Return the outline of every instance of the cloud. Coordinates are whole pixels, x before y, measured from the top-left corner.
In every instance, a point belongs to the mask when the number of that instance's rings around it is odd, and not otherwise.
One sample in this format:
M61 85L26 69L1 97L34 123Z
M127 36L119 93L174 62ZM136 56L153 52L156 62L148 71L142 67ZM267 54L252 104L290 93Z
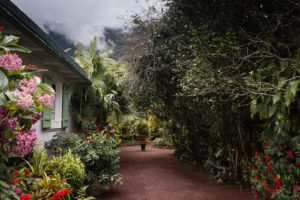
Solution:
M148 0L143 3L137 3L136 0L58 0L11 0L17 6L46 32L47 32L47 28L51 30L65 35L69 39L73 41L79 41L88 46L90 40L95 36L101 37L104 27L114 27L116 28L124 26L126 19L135 12L139 13L148 7L158 0Z

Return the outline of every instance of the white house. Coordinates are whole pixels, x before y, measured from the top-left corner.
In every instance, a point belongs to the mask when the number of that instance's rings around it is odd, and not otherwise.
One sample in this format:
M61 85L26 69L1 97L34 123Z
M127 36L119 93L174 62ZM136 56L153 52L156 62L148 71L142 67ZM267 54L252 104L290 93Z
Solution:
M11 34L20 37L19 44L32 51L30 54L20 53L17 54L22 58L24 64L29 64L36 65L40 68L49 70L40 76L42 76L42 81L52 86L56 92L54 111L47 110L43 112L43 116L41 120L34 125L38 135L38 142L41 146L46 141L50 140L54 134L61 131L70 132L73 128L73 123L69 107L70 103L70 97L73 92L81 93L83 87L89 86L90 82L88 75L82 68L55 43L51 40L49 36L44 32L27 16L9 0L0 0L0 26L4 26L4 30L2 32L5 34Z

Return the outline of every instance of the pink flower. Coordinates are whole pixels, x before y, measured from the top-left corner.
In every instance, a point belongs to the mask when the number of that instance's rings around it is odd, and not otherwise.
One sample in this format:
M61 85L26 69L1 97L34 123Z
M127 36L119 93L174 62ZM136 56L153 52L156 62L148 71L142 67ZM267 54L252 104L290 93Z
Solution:
M29 153L32 149L35 144L36 139L37 141L37 136L35 132L35 129L30 129L32 130L26 130L20 131L18 132L16 137L15 138L17 142L17 146L12 146L8 145L8 150L13 153L14 153L20 157L23 157Z
M42 96L38 98L38 100L43 106L52 107L53 105L53 103L55 99L55 95L53 94L46 94L42 95Z
M34 101L33 100L32 95L25 92L20 92L17 88L15 91L11 92L10 92L13 96L17 98L17 102L16 104L20 106L28 108L29 107L32 105L33 105Z
M5 55L1 56L0 57L0 66L9 71L15 71L19 69L20 69L21 65L22 65L22 61L16 54L6 53Z
M115 133L115 129L114 128L110 130L111 133Z
M31 93L31 94L35 91L36 87L36 82L34 78L32 77L28 80L25 78L21 80L18 84L18 88L24 92L27 93Z

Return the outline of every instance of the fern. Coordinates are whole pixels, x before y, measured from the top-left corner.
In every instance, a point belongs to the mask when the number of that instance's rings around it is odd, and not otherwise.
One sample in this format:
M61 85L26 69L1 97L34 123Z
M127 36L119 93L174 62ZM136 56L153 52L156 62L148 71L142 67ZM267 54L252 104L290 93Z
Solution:
M78 192L78 197L77 195L76 200L94 200L95 198L91 196L87 196L86 191L88 187L89 186L84 186L80 188Z

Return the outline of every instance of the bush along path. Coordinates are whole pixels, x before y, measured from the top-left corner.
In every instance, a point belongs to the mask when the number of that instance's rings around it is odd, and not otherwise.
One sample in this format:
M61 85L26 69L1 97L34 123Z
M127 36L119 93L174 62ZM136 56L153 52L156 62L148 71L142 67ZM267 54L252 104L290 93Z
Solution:
M220 185L216 184L215 180L209 177L206 172L197 166L195 166L177 159L173 154L173 150L153 148L148 145L146 146L147 152L140 152L140 146L121 147L121 152L120 173L123 174L123 186L118 185L114 187L109 191L103 193L97 198L100 200L156 200L242 200L240 199L247 200L253 199L249 190L241 190L239 186L227 185ZM96 185L93 189L95 191L99 191Z

